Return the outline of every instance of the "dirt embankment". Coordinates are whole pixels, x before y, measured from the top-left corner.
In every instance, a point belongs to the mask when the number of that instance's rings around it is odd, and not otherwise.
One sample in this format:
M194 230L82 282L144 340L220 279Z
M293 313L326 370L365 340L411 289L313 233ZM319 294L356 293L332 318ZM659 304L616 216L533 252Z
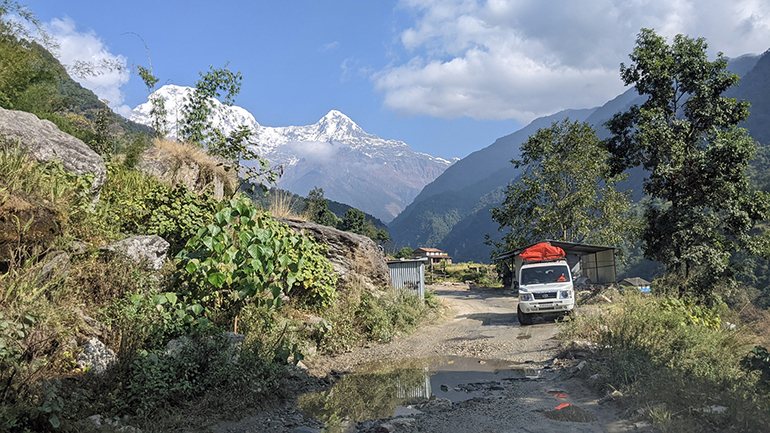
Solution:
M307 362L309 374L317 378L338 378L371 361L390 360L394 365L416 359L441 359L450 364L457 362L443 375L432 376L426 387L431 398L396 407L395 417L388 412L385 419L368 420L344 419L335 426L344 431L377 432L614 432L650 430L645 426L635 426L619 417L619 409L592 390L584 374L577 374L580 359L559 360L560 342L555 339L559 327L552 321L536 321L534 325L521 327L516 316L517 299L510 292L502 289L471 288L460 284L445 284L430 287L452 310L443 323L423 328L410 337L335 357L315 359ZM282 432L320 432L324 425L294 403L273 412L265 412L237 423L220 424L214 431L221 432L271 431ZM475 376L463 370L483 370L461 365L495 364L494 376ZM527 371L517 376L505 376L497 365L505 366L501 370Z

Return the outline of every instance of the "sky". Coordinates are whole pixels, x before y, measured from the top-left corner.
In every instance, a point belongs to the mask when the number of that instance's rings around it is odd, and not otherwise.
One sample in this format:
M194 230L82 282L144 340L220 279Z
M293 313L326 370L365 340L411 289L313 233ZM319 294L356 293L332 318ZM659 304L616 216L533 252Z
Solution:
M59 42L59 60L65 65L106 59L124 65L123 69L79 80L123 115L147 100L148 93L134 66L151 66L161 84L194 86L199 72L226 66L243 74L242 89L234 103L250 111L262 126L312 125L333 109L343 112L368 132L385 139L403 140L416 151L446 158L462 158L521 128L535 118L565 109L589 108L602 105L625 90L619 76L619 64L627 61L640 28L651 28L670 39L677 34L706 38L712 58L719 51L730 57L770 50L770 0L334 0L208 0L100 1L92 0L23 0Z

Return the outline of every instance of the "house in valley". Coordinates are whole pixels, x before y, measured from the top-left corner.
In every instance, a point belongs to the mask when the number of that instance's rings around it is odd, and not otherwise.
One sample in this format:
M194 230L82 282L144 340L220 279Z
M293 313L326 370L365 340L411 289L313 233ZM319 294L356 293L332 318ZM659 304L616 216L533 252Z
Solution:
M413 255L415 259L422 258L427 258L430 265L438 264L445 261L448 265L452 263L452 257L448 256L448 254L441 250L434 248L421 247L413 251Z

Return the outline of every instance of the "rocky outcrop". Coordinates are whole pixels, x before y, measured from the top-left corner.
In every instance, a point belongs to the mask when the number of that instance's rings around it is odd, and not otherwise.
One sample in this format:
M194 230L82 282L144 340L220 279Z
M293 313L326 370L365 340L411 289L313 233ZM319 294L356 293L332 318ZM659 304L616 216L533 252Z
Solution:
M6 142L19 142L36 161L41 162L60 161L64 169L77 175L94 174L94 179L90 191L94 198L95 203L98 199L100 189L106 179L106 167L102 158L82 141L59 130L57 126L47 120L42 120L30 113L0 108L0 137L4 138Z
M342 280L344 284L363 283L368 290L380 290L391 285L390 275L385 256L374 241L365 236L338 230L334 228L313 223L293 220L281 219L280 221L288 225L298 232L304 232L329 248L325 256L327 257Z
M83 352L77 358L77 364L79 368L90 371L95 374L103 374L113 363L117 361L117 357L114 352L97 339L92 337L87 339L83 347Z
M62 221L58 213L51 209L43 207L35 207L26 201L13 195L7 195L0 203L0 262L6 262L12 260L12 255L18 252L18 248L22 247L31 253L46 250L55 237L61 234Z
M70 256L65 251L55 250L47 253L41 260L42 265L37 278L37 283L41 285L54 279L61 279L66 278L70 268Z
M207 187L211 187L217 200L221 200L225 195L234 191L236 179L227 173L213 161L204 163L183 152L155 147L145 151L141 156L136 168L146 174L154 175L160 180L174 185L183 184L191 191L201 191ZM176 147L183 148L182 144L177 144ZM191 149L191 153L195 151Z
M137 235L103 247L102 250L122 253L138 264L146 264L147 268L156 270L160 270L165 260L167 252L169 247L169 243L159 236L153 235Z

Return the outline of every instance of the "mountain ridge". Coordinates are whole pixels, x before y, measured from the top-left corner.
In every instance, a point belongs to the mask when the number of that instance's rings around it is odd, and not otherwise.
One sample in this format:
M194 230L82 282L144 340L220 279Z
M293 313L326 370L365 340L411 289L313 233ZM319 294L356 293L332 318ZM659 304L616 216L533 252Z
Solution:
M256 133L252 148L273 165L284 165L284 174L275 186L304 196L315 187L323 188L328 198L351 205L388 223L403 210L427 184L431 182L455 162L415 151L403 141L382 139L365 131L348 116L337 110L331 110L313 125L272 127L260 125L247 110L236 106L227 106L214 99L213 123L226 133L243 124ZM153 93L166 99L167 117L171 138L177 138L178 122L185 97L194 89L175 85L165 85ZM137 123L151 124L150 112L151 104L147 102L133 109L131 119Z
M644 101L632 87L600 106L590 109L566 110L536 119L522 129L496 140L490 145L474 152L450 167L425 188L406 209L389 224L389 233L399 247L433 247L442 249L458 261L489 262L492 248L483 242L487 233L494 240L500 240L502 236L497 225L491 218L490 208L501 204L505 196L505 186L518 180L519 173L509 161L519 156L519 145L540 128L549 126L554 121L569 117L573 121L585 121L596 127L598 138L606 138L609 133L602 125L614 114ZM770 69L770 50L761 55L745 55L730 60L727 69L743 77L738 85L725 95L752 102L752 113L743 125L758 142L767 144L770 140L770 95ZM629 171L629 178L617 186L622 190L631 190L635 201L642 198L643 192L641 187L645 174L640 168Z

